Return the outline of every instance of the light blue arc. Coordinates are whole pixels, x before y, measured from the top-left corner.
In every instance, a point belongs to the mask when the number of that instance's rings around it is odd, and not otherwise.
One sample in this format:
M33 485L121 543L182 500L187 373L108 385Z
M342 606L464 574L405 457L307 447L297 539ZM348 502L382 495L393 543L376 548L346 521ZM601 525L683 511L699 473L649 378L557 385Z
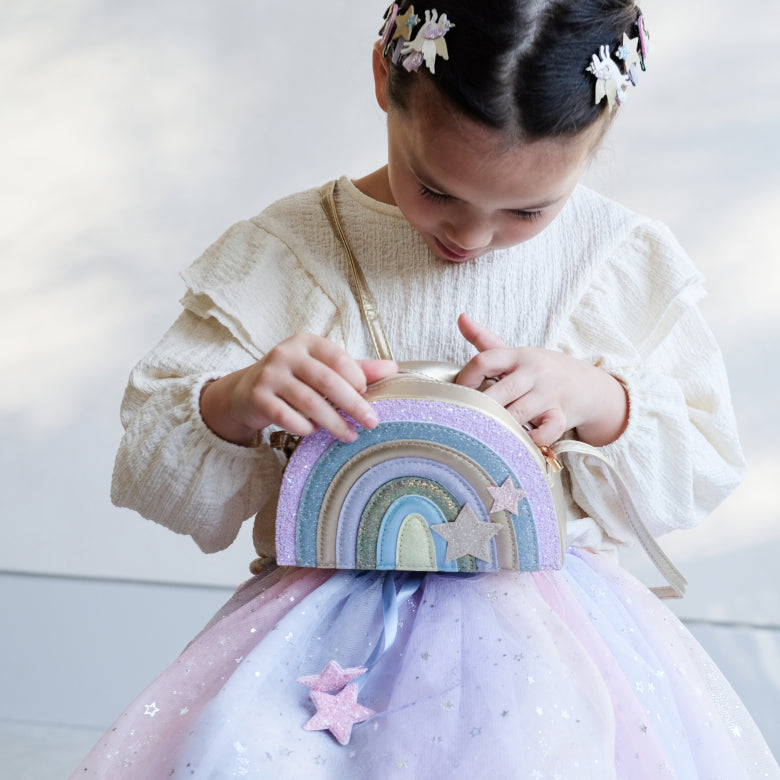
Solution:
M390 505L382 520L377 543L376 569L391 570L396 569L396 558L398 534L405 519L411 514L418 514L424 518L429 527L447 522L441 511L431 500L419 495L406 495L400 497ZM432 534L438 571L458 572L457 561L445 562L447 543L438 533Z

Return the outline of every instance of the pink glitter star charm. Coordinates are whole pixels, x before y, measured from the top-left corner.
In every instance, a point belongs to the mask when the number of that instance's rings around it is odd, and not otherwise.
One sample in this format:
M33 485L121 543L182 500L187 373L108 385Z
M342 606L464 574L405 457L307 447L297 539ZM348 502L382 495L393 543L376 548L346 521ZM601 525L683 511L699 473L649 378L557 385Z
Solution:
M353 726L370 718L376 712L357 703L358 689L357 683L351 683L339 693L334 695L321 691L311 690L310 697L317 709L317 713L302 727L306 730L310 731L319 730L329 730L341 745L348 744Z
M494 498L494 502L490 512L491 514L502 510L506 510L513 514L518 515L518 502L527 496L523 490L516 488L512 482L511 477L507 477L502 486L487 486L488 490Z
M355 667L344 669L333 659L328 663L320 674L302 676L298 678L297 682L309 687L314 691L331 693L341 691L346 685L366 672L366 667Z

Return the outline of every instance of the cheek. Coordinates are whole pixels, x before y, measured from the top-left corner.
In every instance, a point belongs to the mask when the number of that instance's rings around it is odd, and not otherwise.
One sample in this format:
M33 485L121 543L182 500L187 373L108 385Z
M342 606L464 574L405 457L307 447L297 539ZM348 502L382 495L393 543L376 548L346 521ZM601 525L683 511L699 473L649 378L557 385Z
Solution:
M433 226L442 222L442 208L436 204L432 203L421 197L420 198L419 192L411 205L411 209L415 223L419 225Z
M392 193L397 206L402 210L407 218L409 211L413 209L416 198L415 188L413 182L406 176L397 174L391 167L389 175L389 181Z
M502 245L506 247L527 241L541 234L557 217L563 207L550 212L543 213L541 217L530 221L522 220L517 220L512 224L506 226L502 233Z
M419 230L436 225L441 221L441 208L421 196L417 185L412 185L401 190L396 198L396 203L412 226Z
M500 244L500 248L507 248L525 242L539 235L548 225L552 221L543 217L533 221L517 220L514 223L504 227L500 234L499 241L494 243Z

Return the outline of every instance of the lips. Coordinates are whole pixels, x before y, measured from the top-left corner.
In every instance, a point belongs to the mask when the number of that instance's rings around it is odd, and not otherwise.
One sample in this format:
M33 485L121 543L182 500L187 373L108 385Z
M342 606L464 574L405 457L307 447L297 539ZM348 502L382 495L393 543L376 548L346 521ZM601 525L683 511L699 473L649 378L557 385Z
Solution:
M477 257L480 253L479 251L454 249L442 243L439 239L433 236L439 255L453 262L463 262Z

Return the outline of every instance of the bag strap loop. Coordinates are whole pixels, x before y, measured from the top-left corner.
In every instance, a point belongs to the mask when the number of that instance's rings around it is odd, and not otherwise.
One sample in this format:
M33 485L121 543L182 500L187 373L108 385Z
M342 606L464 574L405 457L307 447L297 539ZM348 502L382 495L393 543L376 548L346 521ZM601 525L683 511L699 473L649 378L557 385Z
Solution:
M619 500L628 523L648 556L658 571L666 580L669 585L649 588L656 596L663 599L680 598L684 596L687 584L687 580L666 555L639 515L629 491L622 477L609 460L595 447L576 440L561 440L550 447L556 457L565 454L574 454L595 458L608 467L614 479Z

